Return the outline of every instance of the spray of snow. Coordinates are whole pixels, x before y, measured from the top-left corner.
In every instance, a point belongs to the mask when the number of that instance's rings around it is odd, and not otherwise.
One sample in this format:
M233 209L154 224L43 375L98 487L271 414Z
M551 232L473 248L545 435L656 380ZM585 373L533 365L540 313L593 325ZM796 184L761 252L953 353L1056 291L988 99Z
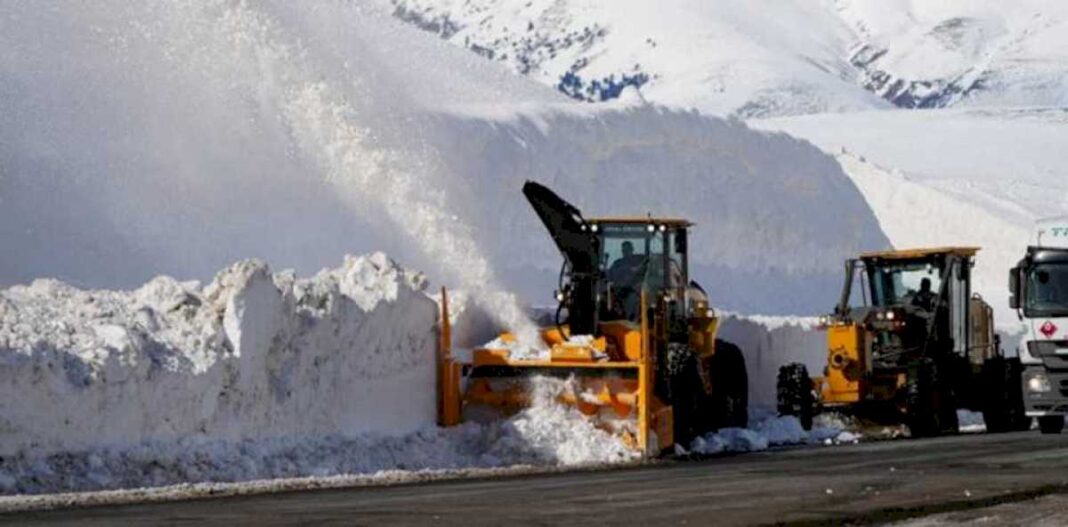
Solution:
M448 210L441 190L436 189L433 175L439 171L434 158L418 145L403 148L386 145L362 121L366 110L322 78L297 42L287 42L285 33L270 19L246 4L225 3L222 14L214 18L220 43L231 45L229 50L211 50L213 54L253 58L256 64L253 83L267 85L300 150L318 162L326 178L361 205L373 205L383 210L390 220L420 245L421 249L458 277L462 286L483 303L502 325L512 328L519 341L530 347L538 347L536 328L525 315L516 297L503 291L474 237L470 227ZM193 3L192 9L200 9L198 3Z

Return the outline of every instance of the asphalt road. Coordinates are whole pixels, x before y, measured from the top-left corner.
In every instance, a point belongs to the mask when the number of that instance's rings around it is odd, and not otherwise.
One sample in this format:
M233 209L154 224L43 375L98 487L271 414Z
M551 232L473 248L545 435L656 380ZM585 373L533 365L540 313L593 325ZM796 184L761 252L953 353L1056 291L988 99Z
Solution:
M750 454L700 461L671 462L618 470L461 481L389 487L314 491L157 504L90 508L0 516L0 522L34 525L76 524L93 525L164 523L168 524L273 525L306 524L368 525L397 524L408 525L595 524L716 525L790 523L886 522L1018 502L1049 494L1068 492L1068 435L1043 436L1035 432L994 435L970 435L922 440L899 440L834 447L817 447Z

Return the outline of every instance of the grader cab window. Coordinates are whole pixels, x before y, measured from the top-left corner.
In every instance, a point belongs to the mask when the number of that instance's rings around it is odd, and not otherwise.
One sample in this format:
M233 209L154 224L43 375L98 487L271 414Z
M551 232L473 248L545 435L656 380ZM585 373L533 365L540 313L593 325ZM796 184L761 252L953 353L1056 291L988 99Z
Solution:
M907 305L930 305L941 289L942 277L942 268L934 262L909 262L897 264L885 264L871 267L870 275L873 304L880 307Z

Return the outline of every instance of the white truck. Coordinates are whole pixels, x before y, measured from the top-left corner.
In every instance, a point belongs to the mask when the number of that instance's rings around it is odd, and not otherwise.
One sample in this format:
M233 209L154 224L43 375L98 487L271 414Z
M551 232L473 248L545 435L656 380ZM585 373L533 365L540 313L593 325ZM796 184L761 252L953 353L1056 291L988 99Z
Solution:
M1037 221L1034 242L1028 247L1026 255L1010 272L1010 306L1016 309L1026 327L1026 334L1020 345L1019 354L1023 368L1022 383L1027 416L1037 417L1042 433L1057 434L1063 430L1068 409L1068 216Z

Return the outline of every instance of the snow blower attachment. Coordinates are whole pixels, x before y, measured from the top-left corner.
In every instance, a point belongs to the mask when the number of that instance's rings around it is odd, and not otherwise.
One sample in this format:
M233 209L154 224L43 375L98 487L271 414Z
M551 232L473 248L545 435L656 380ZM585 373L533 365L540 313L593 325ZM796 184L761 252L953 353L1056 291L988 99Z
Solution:
M747 425L747 377L742 353L736 346L716 339L718 320L700 286L689 281L687 251L689 222L679 219L650 218L584 218L580 211L542 185L528 181L522 190L564 257L553 323L541 329L537 353L509 332L461 362L451 351L447 301L443 290L442 339L439 360L439 423L447 427L468 420L494 419L518 412L530 403L530 381L537 376L562 379L557 401L572 406L599 427L614 434L643 455L655 455L677 443L687 448L694 437L720 427Z
M827 362L822 377L810 378L804 364L783 365L778 377L778 405L780 414L798 416L806 429L811 427L813 414L821 407L831 407L877 421L906 423L913 437L958 432L957 408L982 411L989 431L1019 430L1030 425L1023 408L1019 359L1004 357L994 328L992 308L980 297L971 293L970 275L977 247L947 247L866 253L846 262L846 280L834 313L820 318L827 335Z

